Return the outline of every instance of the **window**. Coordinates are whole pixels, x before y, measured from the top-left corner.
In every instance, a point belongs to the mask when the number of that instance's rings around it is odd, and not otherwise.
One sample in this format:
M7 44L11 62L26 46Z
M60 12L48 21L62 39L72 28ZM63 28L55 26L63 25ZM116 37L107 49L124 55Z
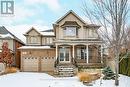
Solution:
M33 36L31 38L31 43L39 43L37 41L37 37Z
M89 29L89 36L90 38L94 38L98 37L97 33L95 29Z
M92 59L93 55L93 49L91 48L90 47L88 53L89 51L89 59Z
M52 44L53 40L53 38L46 38L46 43L48 44Z
M77 50L77 58L80 59L86 59L86 48L84 47L78 47Z
M76 27L72 26L68 26L70 27L65 27L64 32L64 36L76 36L77 32L76 31Z
M69 61L70 54L69 53L69 48L64 47L59 49L59 53L60 61Z

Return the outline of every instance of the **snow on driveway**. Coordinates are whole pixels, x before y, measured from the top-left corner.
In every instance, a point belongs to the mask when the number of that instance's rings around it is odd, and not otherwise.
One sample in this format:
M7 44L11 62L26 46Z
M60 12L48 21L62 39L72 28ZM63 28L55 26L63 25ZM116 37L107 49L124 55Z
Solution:
M18 73L3 75L4 76L0 76L0 87L88 87L84 85L80 82L79 81L77 77L70 77L56 78L47 74L43 73L36 73L18 72ZM87 86L90 87L115 87L114 84L114 80L105 80L101 81L104 83L101 85L100 84L100 80L97 80L93 86ZM130 87L130 77L125 76L121 75L120 78L120 86L117 87Z

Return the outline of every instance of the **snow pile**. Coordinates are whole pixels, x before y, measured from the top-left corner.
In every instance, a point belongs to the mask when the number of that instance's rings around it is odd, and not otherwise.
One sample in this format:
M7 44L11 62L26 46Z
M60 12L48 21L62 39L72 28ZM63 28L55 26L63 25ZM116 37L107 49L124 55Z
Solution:
M0 86L3 87L88 87L84 85L80 82L79 81L77 77L67 77L59 78L55 78L47 74L43 73L32 73L22 72L18 72L20 73L9 74L1 76L0 77ZM100 85L100 80L97 80L94 84L93 86L87 86L90 87L115 87L114 84L114 80L103 80L102 83L104 83ZM125 76L121 75L119 79L120 79L120 86L117 87L129 87L130 85L130 77Z

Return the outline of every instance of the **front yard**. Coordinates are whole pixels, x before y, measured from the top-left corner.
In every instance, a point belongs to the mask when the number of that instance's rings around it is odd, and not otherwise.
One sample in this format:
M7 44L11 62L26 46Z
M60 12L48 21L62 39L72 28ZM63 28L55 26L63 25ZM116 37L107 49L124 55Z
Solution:
M35 73L23 72L19 72L17 73L9 74L0 76L0 86L3 87L88 87L84 85L83 86L82 82L79 81L78 77L54 77L44 73ZM114 80L103 80L101 86L100 84L100 80L97 80L97 82L96 80L94 84L93 82L93 86L87 86L90 87L115 87L114 84ZM120 83L119 87L129 87L130 85L130 77L124 76L125 75L120 75L119 81L120 79Z

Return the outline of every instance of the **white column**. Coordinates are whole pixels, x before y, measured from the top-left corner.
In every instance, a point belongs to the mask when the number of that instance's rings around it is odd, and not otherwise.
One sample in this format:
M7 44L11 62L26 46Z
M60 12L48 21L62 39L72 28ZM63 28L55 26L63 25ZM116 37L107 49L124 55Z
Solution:
M56 45L56 60L58 56L58 51L57 53L58 49L58 45Z
M73 59L75 56L75 49L73 44Z
M88 49L88 45L86 45L86 50L87 56L86 63L90 62L89 61L89 54Z
M103 63L103 49L102 44L100 50L101 48L101 63Z

